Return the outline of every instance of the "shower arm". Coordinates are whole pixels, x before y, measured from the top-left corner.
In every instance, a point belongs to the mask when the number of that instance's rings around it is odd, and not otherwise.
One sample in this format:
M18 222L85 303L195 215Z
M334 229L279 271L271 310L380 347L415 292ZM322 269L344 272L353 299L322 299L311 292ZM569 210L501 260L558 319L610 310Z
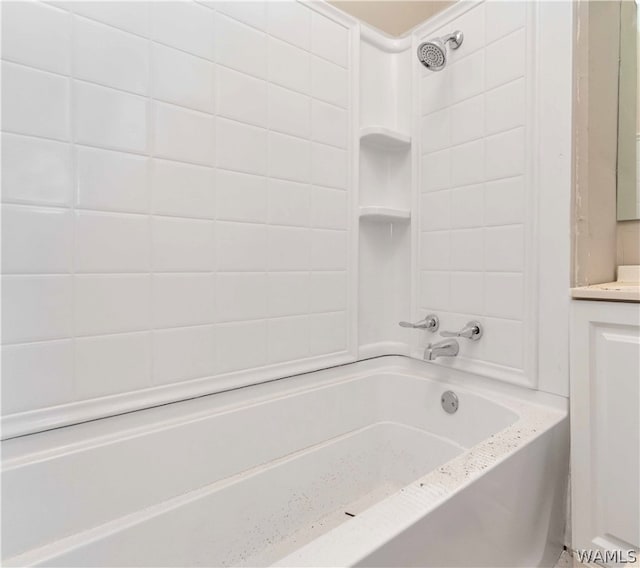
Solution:
M450 43L452 49L458 49L461 45L463 41L463 33L460 31L456 31L456 32L440 38L444 44Z

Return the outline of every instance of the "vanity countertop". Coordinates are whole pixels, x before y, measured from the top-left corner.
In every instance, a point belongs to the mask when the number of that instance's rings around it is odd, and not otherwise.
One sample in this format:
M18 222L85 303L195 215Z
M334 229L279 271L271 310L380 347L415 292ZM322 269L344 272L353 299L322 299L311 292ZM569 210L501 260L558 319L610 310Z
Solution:
M618 269L618 280L614 282L597 284L586 286L572 288L571 291L573 299L585 299L636 302L640 302L640 266L620 266Z

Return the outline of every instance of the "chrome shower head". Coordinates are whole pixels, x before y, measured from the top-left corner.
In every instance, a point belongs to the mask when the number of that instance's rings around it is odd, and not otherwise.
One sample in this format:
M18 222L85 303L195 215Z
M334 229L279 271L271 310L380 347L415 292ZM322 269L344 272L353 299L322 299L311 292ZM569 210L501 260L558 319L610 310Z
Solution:
M463 41L463 34L460 30L449 35L420 44L417 51L418 57L421 63L428 69L434 71L440 71L446 66L447 58L447 44L451 44L451 48L455 49L459 48Z

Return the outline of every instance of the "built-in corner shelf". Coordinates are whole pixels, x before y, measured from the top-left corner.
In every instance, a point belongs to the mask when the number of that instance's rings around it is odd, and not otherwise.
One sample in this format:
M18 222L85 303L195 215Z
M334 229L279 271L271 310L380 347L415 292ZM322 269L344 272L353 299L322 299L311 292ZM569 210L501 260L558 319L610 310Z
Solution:
M360 129L360 139L362 143L367 144L386 149L395 150L409 148L411 144L411 137L407 134L384 127L380 126L368 126Z
M359 217L363 219L369 219L375 221L399 221L403 220L406 221L410 220L411 216L410 210L380 206L363 206L359 208Z

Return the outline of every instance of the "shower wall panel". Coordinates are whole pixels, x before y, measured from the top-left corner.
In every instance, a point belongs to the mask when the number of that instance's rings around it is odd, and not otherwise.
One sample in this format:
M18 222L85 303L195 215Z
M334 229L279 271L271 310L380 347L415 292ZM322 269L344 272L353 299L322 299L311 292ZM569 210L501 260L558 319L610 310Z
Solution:
M352 360L348 320L353 316L347 293L351 270L348 265L352 91L351 37L356 24L329 7L287 2L8 2L2 4L2 158L3 241L2 392L5 436L142 407Z
M531 2L462 2L440 14L414 32L414 45L459 30L465 35L460 49L449 49L446 69L435 73L416 63L414 113L420 146L417 197L419 221L414 233L416 281L414 303L420 314L437 313L443 330L460 330L471 320L479 320L485 331L480 341L460 340L460 355L454 359L440 359L437 363L535 387L547 366L551 371L547 387L558 393L566 391L566 353L560 352L567 340L569 221L570 180L571 16L562 5L544 6ZM426 341L438 341L425 332L414 342L414 354L420 357ZM559 345L539 351L539 340ZM554 41L562 43L554 53L549 52ZM546 322L540 318L551 311Z

